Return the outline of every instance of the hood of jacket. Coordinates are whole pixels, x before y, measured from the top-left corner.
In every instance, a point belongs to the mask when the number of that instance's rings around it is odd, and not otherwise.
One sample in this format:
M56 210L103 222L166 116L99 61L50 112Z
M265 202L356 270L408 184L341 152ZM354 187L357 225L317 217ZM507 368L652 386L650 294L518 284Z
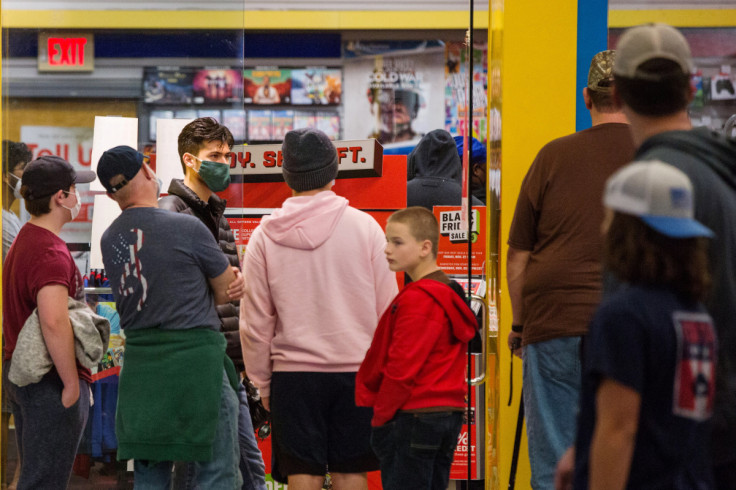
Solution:
M652 136L645 141L637 151L637 158L653 148L664 147L690 154L703 161L736 191L736 139L729 138L721 133L705 128L697 128L692 130L682 131L669 131Z
M411 284L412 286L420 288L430 295L438 304L442 306L449 318L452 328L453 335L461 342L468 342L474 337L477 329L477 322L475 316L472 311L458 294L450 287L438 281L431 279L423 279Z
M454 180L460 183L462 174L462 165L454 139L446 130L435 130L426 134L408 156L407 163L407 180L411 180L416 177L437 177Z
M348 206L348 200L330 191L324 191L312 196L300 196L288 198L279 209L269 216L263 218L261 225L264 232L270 239L281 245L302 250L312 250L323 244L332 234L337 224Z

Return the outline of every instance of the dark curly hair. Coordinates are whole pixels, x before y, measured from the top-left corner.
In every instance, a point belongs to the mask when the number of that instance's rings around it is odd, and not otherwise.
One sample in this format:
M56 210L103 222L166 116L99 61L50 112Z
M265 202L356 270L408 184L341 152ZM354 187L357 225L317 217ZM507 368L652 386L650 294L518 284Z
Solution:
M711 283L707 254L708 240L702 237L677 239L666 236L655 231L636 216L615 212L604 241L604 266L622 281L632 284L666 287L674 290L685 299L693 301L701 301L705 299Z
M186 166L182 161L184 153L189 153L196 156L199 152L201 148L211 141L218 141L228 145L231 149L234 144L234 139L232 134L227 127L218 123L214 118L208 117L204 117L196 119L185 126L182 130L178 138L178 151L183 170L186 172Z
M27 164L32 160L32 153L24 142L15 142L8 140L2 140L2 174L6 175L14 170L16 166L22 163Z

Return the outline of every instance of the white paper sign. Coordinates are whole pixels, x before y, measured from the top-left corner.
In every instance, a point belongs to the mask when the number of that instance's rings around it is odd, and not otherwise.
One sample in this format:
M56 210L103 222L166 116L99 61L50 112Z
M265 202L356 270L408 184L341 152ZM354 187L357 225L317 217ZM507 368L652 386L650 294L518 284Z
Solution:
M158 119L156 122L157 126L156 159L156 172L157 176L162 182L162 193L166 193L172 179L184 179L184 174L178 152L178 138L183 128L194 119Z
M138 145L138 119L134 118L105 116L96 116L95 119L93 143L91 162L91 169L95 171L100 158L103 152L116 146L125 145L137 149ZM90 190L104 192L105 190L101 183L97 179L90 184Z
M119 205L106 195L94 195L94 206L90 247L90 269L99 269L104 268L100 245L101 236L110 225L121 213Z

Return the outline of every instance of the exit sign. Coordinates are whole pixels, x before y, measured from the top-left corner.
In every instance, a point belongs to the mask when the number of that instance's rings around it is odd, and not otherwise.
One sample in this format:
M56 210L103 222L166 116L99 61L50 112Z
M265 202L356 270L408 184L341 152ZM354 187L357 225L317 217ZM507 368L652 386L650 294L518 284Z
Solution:
M55 33L41 32L38 39L38 68L39 72L78 71L90 72L94 70L94 38L92 34L67 33Z

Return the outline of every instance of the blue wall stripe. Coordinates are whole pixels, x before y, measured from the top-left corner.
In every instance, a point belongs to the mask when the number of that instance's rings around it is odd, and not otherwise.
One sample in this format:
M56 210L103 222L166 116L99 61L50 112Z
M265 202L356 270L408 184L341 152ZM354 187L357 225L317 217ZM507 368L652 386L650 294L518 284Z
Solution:
M577 65L576 88L576 130L580 131L591 126L591 120L589 112L585 107L582 92L583 88L587 86L587 77L592 57L598 52L607 49L608 35L608 0L578 0L577 37Z
M94 32L95 58L232 58L240 60L244 57L248 60L260 58L341 58L341 34L326 32L300 33L283 32L253 33L240 30L161 32L88 30ZM32 29L4 29L3 44L3 56L9 58L36 58L38 53L38 30Z

